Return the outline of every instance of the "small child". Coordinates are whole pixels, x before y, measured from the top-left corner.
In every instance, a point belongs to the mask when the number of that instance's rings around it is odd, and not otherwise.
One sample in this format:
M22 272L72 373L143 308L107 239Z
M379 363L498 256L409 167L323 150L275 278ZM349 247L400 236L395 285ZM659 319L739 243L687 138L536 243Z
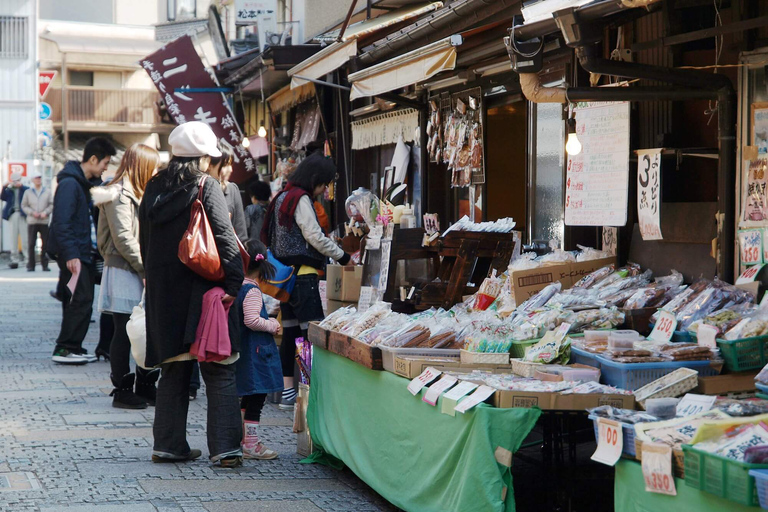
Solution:
M240 357L236 364L236 381L238 394L241 398L241 408L244 414L243 459L271 460L278 457L278 453L262 444L258 435L258 425L267 394L283 391L283 382L281 364L278 349L273 337L280 332L280 325L277 320L269 318L257 280L261 278L271 279L274 274L274 268L266 259L267 248L259 240L249 240L246 247L250 257L247 274L237 298L236 304L244 321L240 328L241 338L241 346Z

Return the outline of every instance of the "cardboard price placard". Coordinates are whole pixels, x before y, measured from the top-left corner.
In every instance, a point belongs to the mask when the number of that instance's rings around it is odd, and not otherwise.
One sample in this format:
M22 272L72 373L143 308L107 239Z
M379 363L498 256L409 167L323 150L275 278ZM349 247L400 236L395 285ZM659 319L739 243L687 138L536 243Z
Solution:
M590 459L610 466L614 466L621 456L623 448L623 434L621 426L618 422L613 421L602 418L598 418L598 429L599 433L597 449Z
M662 343L666 343L672 338L677 326L677 320L675 316L667 311L661 310L657 322L648 338L650 340Z
M717 396L712 396L688 393L683 398L678 404L676 411L678 416L690 416L702 413L710 410L713 406L716 400Z
M420 390L438 377L441 373L443 372L432 367L428 367L419 376L415 378L408 384L407 388L410 393L415 396L421 391Z
M463 400L455 407L455 411L462 413L462 414L486 400L495 393L495 389L481 384L473 394Z
M747 284L755 281L756 277L765 265L763 264L759 264L751 267L745 270L738 278L735 283L737 285Z
M750 229L746 230L739 230L738 235L741 255L740 260L743 265L754 265L762 263L763 247L762 234L762 230L756 229Z
M697 340L699 345L711 348L717 348L716 338L719 331L716 327L710 325L704 324L700 324L697 331Z
M670 446L656 443L643 443L642 448L642 470L646 485L646 491L674 496L677 495L675 481L672 472L672 451Z
M440 395L459 381L456 377L448 375L444 375L439 381L430 387L421 400L431 405L435 406Z

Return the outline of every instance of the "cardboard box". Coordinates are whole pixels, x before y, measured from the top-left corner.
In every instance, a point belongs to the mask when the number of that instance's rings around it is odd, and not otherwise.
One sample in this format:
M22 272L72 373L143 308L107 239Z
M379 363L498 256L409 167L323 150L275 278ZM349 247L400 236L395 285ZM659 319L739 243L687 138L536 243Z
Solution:
M705 377L699 377L698 383L698 387L691 392L708 395L725 395L729 393L745 392L750 391L754 392L756 388L754 379L759 371L750 371L744 372Z
M610 405L617 408L634 409L635 400L633 395L593 394L565 394L545 392L533 392L498 390L494 396L494 405L499 408L510 408L517 407L528 408L536 406L543 410L575 410L582 411L586 409L606 405Z
M328 301L357 302L359 298L362 280L363 266L352 266L328 265L326 268L326 297Z
M442 357L395 356L394 361L394 369L393 373L408 379L412 379L418 376L428 367L432 367L441 371L468 373L477 370L487 371L493 373L512 373L512 369L511 365L488 364L469 364L461 363L458 358Z
M517 304L521 304L526 300L547 286L556 282L561 282L563 289L568 289L585 276L605 266L616 263L616 258L612 257L584 262L555 265L550 265L534 269L517 271L513 272L511 276L514 297Z
M356 307L356 303L350 302L344 302L336 300L328 300L325 315L327 316L341 308L346 307L351 305Z

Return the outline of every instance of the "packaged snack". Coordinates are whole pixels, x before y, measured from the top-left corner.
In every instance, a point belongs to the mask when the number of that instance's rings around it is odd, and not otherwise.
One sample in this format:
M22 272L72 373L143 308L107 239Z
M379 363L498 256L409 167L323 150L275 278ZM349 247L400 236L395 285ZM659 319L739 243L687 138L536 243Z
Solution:
M615 265L608 265L593 272L584 277L575 284L574 284L573 288L578 289L586 289L590 288L597 283L606 278L613 273L615 269Z

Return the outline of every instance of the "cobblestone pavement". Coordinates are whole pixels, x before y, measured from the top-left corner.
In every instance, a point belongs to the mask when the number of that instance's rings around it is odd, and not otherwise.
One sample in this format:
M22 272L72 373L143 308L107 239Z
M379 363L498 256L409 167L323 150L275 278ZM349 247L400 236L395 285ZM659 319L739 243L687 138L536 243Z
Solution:
M246 461L242 468L231 470L213 468L206 459L205 424L206 399L203 392L191 405L188 422L189 445L203 450L204 458L184 464L151 464L153 408L135 411L111 408L109 364L101 361L84 366L54 365L50 359L61 316L60 304L47 294L55 285L56 273L29 272L4 268L0 272L0 512L173 512L278 512L359 511L396 510L348 470L339 472L320 465L300 464L291 427L293 416L268 403L264 411L262 431L266 444L279 452L280 458L274 461ZM84 346L93 353L98 337L98 323L92 323Z

